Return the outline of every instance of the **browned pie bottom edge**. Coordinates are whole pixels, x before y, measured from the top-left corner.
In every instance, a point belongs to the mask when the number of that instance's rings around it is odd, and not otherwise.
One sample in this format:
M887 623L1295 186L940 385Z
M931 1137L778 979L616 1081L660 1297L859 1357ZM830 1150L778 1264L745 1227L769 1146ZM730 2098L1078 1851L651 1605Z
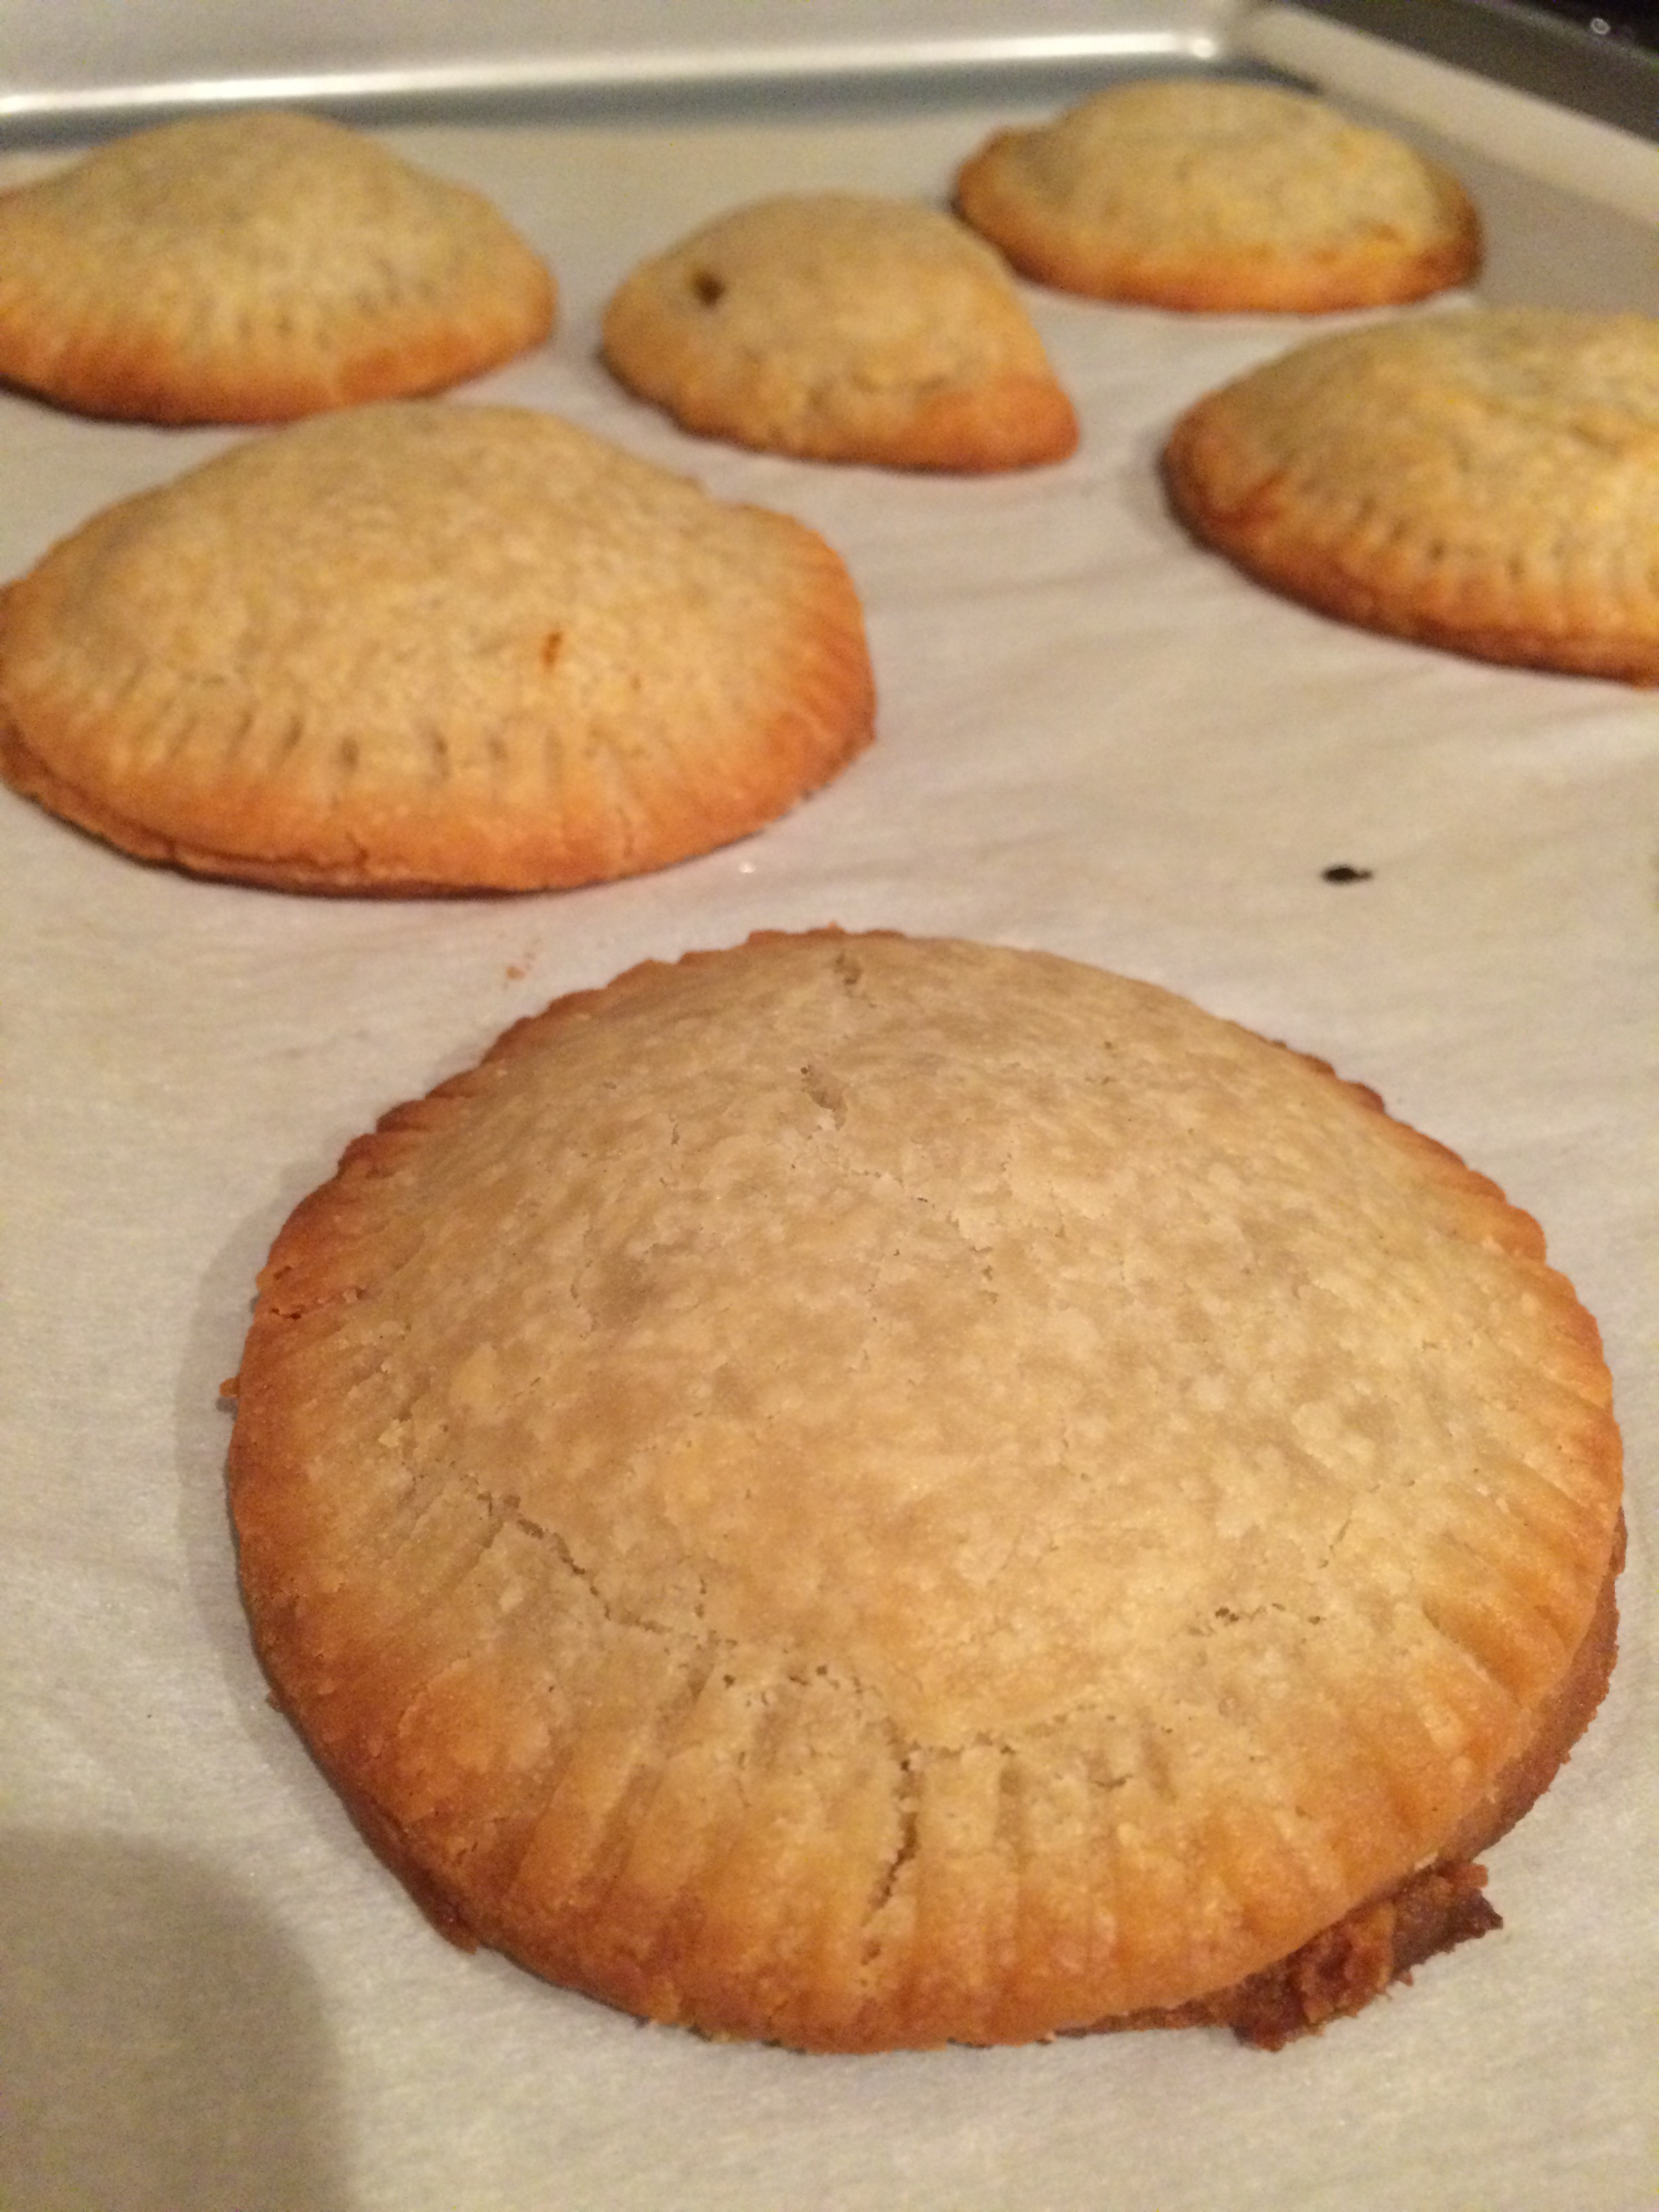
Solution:
M0 781L73 829L131 857L198 878L323 898L364 900L489 898L580 888L636 874L656 873L756 834L838 775L873 738L873 725L867 717L822 774L771 816L732 828L707 843L624 866L522 871L512 873L461 870L447 879L377 863L365 848L356 862L313 861L301 854L272 856L223 852L173 838L112 809L55 773L27 744L9 718L0 712Z
M1538 628L1506 605L1507 586L1496 579L1477 611L1445 612L1420 577L1415 585L1395 586L1346 567L1340 548L1319 541L1297 528L1281 470L1268 476L1242 502L1222 506L1211 499L1194 423L1206 404L1201 401L1173 429L1158 461L1163 483L1174 515L1198 545L1222 555L1254 581L1316 612L1363 629L1499 665L1624 683L1639 690L1659 687L1659 641L1650 635L1601 627L1599 617L1578 617L1579 628Z
M351 866L308 863L305 859L277 860L213 851L168 837L107 807L58 775L27 746L9 719L0 714L0 778L20 795L36 803L74 829L136 859L212 879L318 895L358 897L410 897L483 896L522 887L429 880L412 875L387 874L380 878Z
M1414 1870L1392 1889L1362 1903L1279 1961L1226 1988L1175 2007L1109 2016L1060 2033L1082 2035L1135 2029L1225 2026L1247 2045L1271 2051L1360 2010L1428 1959L1504 1925L1484 1893L1487 1874L1475 1856L1507 1832L1547 1790L1602 1701L1616 1656L1618 1621L1615 1586L1626 1554L1626 1527L1620 1515L1610 1562L1589 1628L1528 1747L1504 1769L1433 1863ZM475 1951L482 1941L458 1903L438 1887L414 1856L396 1824L331 1775L327 1777L362 1835L441 1936L464 1951ZM272 1704L287 1710L273 1684Z
M1170 2009L1141 2012L1095 2023L1095 2030L1225 2025L1246 2044L1270 2051L1359 2010L1425 1960L1503 1926L1500 1917L1484 1894L1487 1876L1474 1857L1508 1832L1547 1790L1603 1699L1616 1656L1618 1623L1615 1584L1626 1555L1626 1528L1620 1515L1607 1573L1589 1630L1527 1749L1504 1769L1435 1863L1414 1871L1391 1891L1360 1905L1283 1959L1223 1990Z

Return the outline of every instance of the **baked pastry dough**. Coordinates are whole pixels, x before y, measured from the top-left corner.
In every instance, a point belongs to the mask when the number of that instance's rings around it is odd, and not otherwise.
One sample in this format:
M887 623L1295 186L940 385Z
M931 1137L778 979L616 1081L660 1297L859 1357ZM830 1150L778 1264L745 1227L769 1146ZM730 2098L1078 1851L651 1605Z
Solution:
M1261 581L1343 620L1491 660L1655 684L1659 673L1659 319L1528 310L1467 310L1413 317L1310 342L1199 401L1175 425L1163 461L1174 506L1194 532Z
M1264 84L1196 77L1125 83L1097 94L1042 127L997 132L960 170L957 190L960 211L1026 275L1074 293L1183 310L1321 312L1407 301L1467 281L1478 269L1481 249L1479 216L1458 180L1389 133L1356 125L1316 96Z
M822 193L776 197L726 214L634 271L611 299L603 319L604 355L620 380L697 433L805 458L964 472L1010 469L1064 458L1077 444L1077 419L1000 259L952 217L921 205L862 194Z
M276 1692L374 1841L449 1932L651 2019L826 2051L1018 2040L1088 2027L1222 2021L1267 2044L1364 2002L1416 1957L1492 1923L1472 1859L1547 1783L1607 1682L1620 1539L1619 1445L1595 1328L1496 1187L1382 1113L1375 1097L1163 991L1036 952L826 932L637 969L512 1030L477 1069L389 1115L289 1221L266 1267L238 1383L229 1486L252 1627Z
M793 518L716 501L694 484L548 415L410 400L337 413L265 434L92 520L0 598L0 769L16 788L131 854L207 873L299 890L398 892L564 886L651 870L750 833L830 778L872 736L872 680L858 599L843 564L823 541Z
M0 376L83 413L164 422L280 421L360 401L434 392L480 373L545 339L553 324L556 290L546 266L489 202L471 190L420 171L365 135L307 114L268 111L183 120L134 133L35 183L0 194Z

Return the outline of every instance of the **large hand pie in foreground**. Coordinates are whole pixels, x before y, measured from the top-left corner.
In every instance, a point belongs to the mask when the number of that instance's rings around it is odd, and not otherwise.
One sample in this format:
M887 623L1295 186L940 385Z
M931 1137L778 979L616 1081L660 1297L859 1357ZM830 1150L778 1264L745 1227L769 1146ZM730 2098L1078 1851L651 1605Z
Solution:
M230 1482L246 1604L275 1689L373 1841L447 1930L650 2019L825 2051L1024 2039L1093 2027L1221 2021L1268 2044L1363 2003L1416 1960L1494 1923L1471 1860L1546 1787L1607 1683L1620 1535L1619 1448L1595 1328L1499 1191L1325 1069L1155 989L1041 954L828 932L638 969L511 1030L477 1069L388 1116L289 1221L268 1264L240 1373Z

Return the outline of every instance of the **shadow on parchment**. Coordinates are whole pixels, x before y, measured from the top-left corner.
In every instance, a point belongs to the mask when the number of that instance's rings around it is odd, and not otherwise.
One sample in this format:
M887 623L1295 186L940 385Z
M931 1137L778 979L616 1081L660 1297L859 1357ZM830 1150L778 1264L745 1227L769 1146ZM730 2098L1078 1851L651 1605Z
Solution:
M320 2002L307 1969L258 1902L210 1869L155 1846L39 1832L0 1835L0 2205L5 2212L350 2212L343 2175L335 2068Z

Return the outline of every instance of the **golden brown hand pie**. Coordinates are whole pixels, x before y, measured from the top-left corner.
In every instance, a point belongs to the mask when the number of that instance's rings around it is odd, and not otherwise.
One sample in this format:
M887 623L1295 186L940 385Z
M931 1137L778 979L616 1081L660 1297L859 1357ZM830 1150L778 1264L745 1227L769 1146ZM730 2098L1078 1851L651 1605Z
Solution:
M1407 301L1468 280L1480 264L1481 235L1476 211L1456 179L1389 134L1354 125L1315 96L1262 84L1196 77L1121 84L1093 95L1044 126L998 132L960 170L957 198L963 215L1028 276L1075 293L1182 310L1318 312Z
M544 340L553 325L556 289L545 266L491 204L476 192L418 170L368 137L310 115L270 111L182 120L126 136L40 181L0 195L0 375L81 412L164 422L280 421L361 401L433 392L478 374Z
M1607 1682L1620 1539L1619 1447L1595 1327L1498 1190L1326 1069L1154 988L1036 952L822 932L635 969L510 1030L477 1068L388 1116L289 1221L267 1265L240 1373L229 1481L247 1608L276 1692L377 1845L449 1932L648 2018L823 2051L1018 2040L1089 2027L1222 2021L1267 2044L1360 2005L1422 1955L1494 1923L1470 1860L1546 1786Z
M1062 459L1077 443L1076 417L1001 261L957 221L924 206L864 194L817 193L774 198L726 214L633 272L608 304L603 327L605 357L621 380L696 432L806 458L967 472L1007 469Z
M203 872L295 889L395 892L557 887L652 870L756 830L829 779L871 738L873 687L859 600L842 563L822 539L793 518L714 500L696 485L550 416L434 401L405 401L332 414L250 440L180 478L98 515L0 598L0 769L15 787L131 853Z
M1527 310L1468 310L1417 316L1310 342L1200 401L1177 422L1164 451L1164 475L1176 509L1194 532L1263 583L1351 623L1492 660L1653 684L1659 675L1659 319Z

